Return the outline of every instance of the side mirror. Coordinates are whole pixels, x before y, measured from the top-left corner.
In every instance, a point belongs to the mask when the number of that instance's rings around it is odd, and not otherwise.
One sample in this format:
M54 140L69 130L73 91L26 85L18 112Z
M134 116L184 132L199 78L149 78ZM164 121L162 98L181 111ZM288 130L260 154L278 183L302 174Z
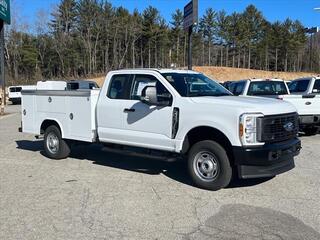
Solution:
M142 91L141 97L141 101L149 105L158 105L157 90L155 86L146 86Z

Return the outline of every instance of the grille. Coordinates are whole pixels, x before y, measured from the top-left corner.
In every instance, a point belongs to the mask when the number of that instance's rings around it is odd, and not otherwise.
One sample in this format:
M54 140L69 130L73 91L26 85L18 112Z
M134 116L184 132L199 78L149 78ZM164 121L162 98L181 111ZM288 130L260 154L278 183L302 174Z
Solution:
M298 132L299 125L298 122L298 114L294 113L289 113L291 114L274 115L270 116L266 116L258 119L257 126L260 131L258 131L258 135L257 137L259 142L279 142L291 139L297 136Z

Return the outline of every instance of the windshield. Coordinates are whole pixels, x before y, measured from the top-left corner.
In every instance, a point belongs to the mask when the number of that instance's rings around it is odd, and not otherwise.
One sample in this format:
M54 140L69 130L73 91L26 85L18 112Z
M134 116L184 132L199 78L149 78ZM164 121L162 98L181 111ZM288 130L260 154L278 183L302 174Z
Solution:
M284 95L288 94L288 92L285 83L281 81L260 81L258 82L251 82L248 91L248 95L252 96L269 95Z
M200 74L184 73L162 73L163 77L178 91L181 96L186 97L210 96L219 96L232 95L231 93L218 83L212 80L204 75Z

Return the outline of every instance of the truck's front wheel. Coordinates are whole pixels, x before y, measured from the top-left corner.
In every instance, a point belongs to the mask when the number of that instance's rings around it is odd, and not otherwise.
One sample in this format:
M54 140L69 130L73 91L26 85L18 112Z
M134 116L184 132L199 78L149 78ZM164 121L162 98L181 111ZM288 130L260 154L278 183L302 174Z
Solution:
M67 157L70 153L70 148L66 141L62 139L60 130L54 125L48 127L45 131L44 136L44 147L46 154L49 158L56 159L62 159Z
M232 175L232 170L227 154L225 150L221 145L216 142L208 140L204 140L193 145L189 152L188 157L188 169L193 181L198 187L211 190L218 190L225 187L230 183Z

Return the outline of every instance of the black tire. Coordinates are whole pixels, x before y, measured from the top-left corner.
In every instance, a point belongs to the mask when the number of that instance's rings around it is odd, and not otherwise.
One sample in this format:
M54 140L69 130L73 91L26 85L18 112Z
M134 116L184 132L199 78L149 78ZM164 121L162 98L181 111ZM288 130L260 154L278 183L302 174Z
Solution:
M227 154L225 150L221 145L216 142L209 140L204 140L206 141L201 141L193 145L190 150L188 156L188 167L189 173L195 185L201 188L211 190L218 190L225 187L230 183L232 176L232 169ZM216 169L210 172L210 169ZM207 171L211 173L204 173ZM206 160L199 160L204 159Z
M63 159L68 157L70 153L70 147L66 141L61 137L61 133L57 126L53 125L51 125L45 130L44 137L44 146L45 152L48 157L52 159Z
M303 130L306 135L309 136L316 135L318 132L318 128L316 127L308 127L310 128L306 128Z

